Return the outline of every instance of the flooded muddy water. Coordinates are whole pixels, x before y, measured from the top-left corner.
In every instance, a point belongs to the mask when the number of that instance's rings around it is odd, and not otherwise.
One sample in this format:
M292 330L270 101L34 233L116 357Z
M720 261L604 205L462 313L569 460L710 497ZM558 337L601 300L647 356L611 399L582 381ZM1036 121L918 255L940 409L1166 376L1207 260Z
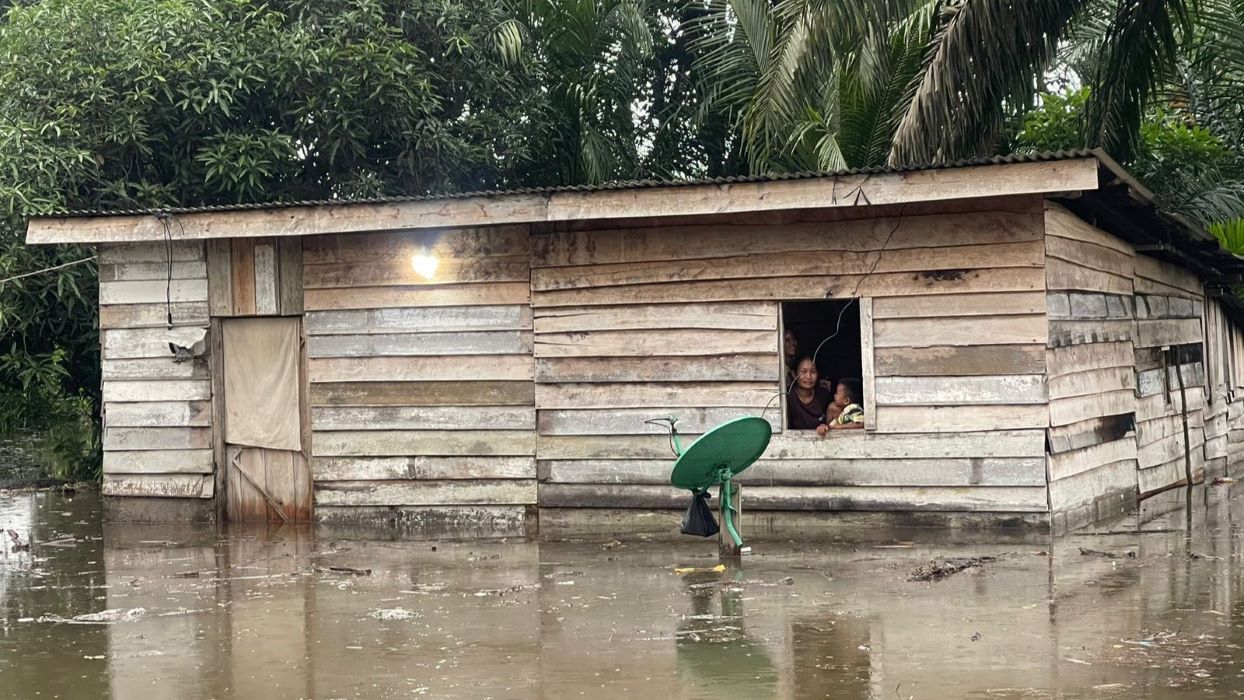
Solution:
M245 529L102 525L94 494L0 493L0 698L634 698L969 698L1234 697L1244 694L1244 578L1241 574L1244 496L1230 497L1228 487L1209 487L1189 520L1176 502L1165 515L1154 501L1146 514L1062 538L943 531L828 531L796 540L758 541L741 566L719 571L712 540L466 543L390 541L313 528Z

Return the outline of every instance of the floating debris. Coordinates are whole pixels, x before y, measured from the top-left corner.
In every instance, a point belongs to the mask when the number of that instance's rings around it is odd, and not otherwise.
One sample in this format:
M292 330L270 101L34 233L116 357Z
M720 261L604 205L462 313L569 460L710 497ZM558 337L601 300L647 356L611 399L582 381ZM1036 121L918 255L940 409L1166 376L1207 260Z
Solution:
M679 575L682 575L696 573L720 573L726 571L726 566L723 564L719 564L712 567L675 567L674 572Z
M40 616L37 621L43 623L72 624L113 624L119 622L130 622L140 618L146 614L146 610L140 607L131 609L109 609L93 613L80 614L71 618L66 618L55 614Z
M916 569L907 580L914 582L925 582L941 580L955 574L968 569L978 568L985 564L997 561L997 557L987 556L979 557L953 558L933 561Z
M1080 554L1084 556L1094 556L1112 559L1128 558L1129 559L1136 559L1137 555L1135 551L1130 550L1123 553L1110 552L1082 547L1078 547Z
M528 590L539 589L541 584L517 584L505 589L485 589L478 591L474 594L477 597L484 597L492 595L503 596L514 593Z
M412 620L421 616L416 612L402 608L392 608L390 609L379 609L371 611L368 616L372 618L384 621L401 621Z
M6 532L12 542L11 551L17 552L20 551L30 551L30 543L28 542L23 543L18 533L12 529L8 529Z
M372 572L371 568L361 569L351 567L339 566L327 566L327 571L335 573L347 574L357 576L370 576Z

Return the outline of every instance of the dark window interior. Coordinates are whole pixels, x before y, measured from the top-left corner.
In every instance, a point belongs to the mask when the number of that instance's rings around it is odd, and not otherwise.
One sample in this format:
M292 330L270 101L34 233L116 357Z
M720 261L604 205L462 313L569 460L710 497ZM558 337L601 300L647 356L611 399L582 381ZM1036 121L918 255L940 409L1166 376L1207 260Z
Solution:
M795 361L802 356L815 356L820 379L833 391L835 381L844 378L862 379L862 369L859 304L850 300L808 302L787 302L782 305L784 331L793 331L797 342Z

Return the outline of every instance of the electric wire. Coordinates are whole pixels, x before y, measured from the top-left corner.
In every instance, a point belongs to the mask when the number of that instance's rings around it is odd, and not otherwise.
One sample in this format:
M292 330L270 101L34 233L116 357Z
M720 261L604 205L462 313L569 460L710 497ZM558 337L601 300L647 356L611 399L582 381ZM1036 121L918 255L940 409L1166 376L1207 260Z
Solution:
M826 343L838 336L841 330L841 321L847 309L859 299L858 293L863 284L876 270L882 258L894 236L903 223L904 206L898 214L896 222L891 229L870 268L857 282L848 300L843 306L838 315L833 334L821 341L812 355L812 359L815 364L821 350Z
M907 205L903 205L898 214L894 225L889 232L868 271L860 277L846 302L840 310L836 320L834 332L819 343L812 355L812 360L815 367L819 353L826 344L838 336L841 331L841 322L846 312L854 302L859 299L858 293L863 284L876 270L882 258L893 238L902 224ZM793 384L782 391L776 392L758 416L764 418L774 401L785 394L789 394L794 388Z
M13 276L2 279L0 279L0 284L41 274L96 260L98 257L93 255L88 257L72 261Z
M166 320L168 329L173 329L173 321L171 303L171 284L173 276L173 271L171 222L177 223L184 239L185 235L184 226L176 216L167 212L160 212L154 215L162 226L166 250L167 273L166 278Z

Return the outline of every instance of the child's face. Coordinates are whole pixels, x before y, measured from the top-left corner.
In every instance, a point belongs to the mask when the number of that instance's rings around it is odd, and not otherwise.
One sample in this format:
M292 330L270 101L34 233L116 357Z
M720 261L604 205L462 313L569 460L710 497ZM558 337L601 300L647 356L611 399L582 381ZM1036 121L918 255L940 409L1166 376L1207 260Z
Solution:
M837 406L844 409L850 402L848 394L844 385L839 383L836 387L836 391L834 397L834 401Z

